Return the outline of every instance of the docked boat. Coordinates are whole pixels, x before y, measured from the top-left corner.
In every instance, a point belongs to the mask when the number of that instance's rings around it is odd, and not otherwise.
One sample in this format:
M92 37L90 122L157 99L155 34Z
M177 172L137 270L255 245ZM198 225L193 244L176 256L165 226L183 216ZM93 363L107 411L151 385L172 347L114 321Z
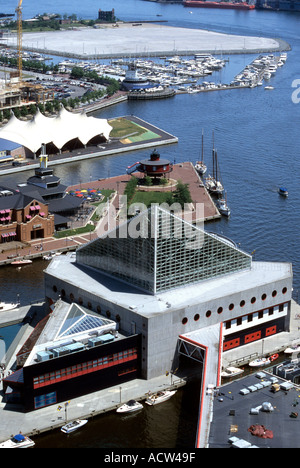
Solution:
M224 188L220 180L218 180L217 169L214 170L215 175L211 176L210 174L206 179L205 184L206 189L212 194L218 195L222 195L224 191Z
M243 369L231 366L231 367L226 368L225 370L221 372L221 377L225 378L234 377L243 373L244 371Z
M279 187L278 192L281 196L287 197L288 196L288 192L286 188L284 187Z
M149 395L145 402L147 404L151 406L161 403L170 399L176 392L176 390L174 391L160 391L154 394Z
M18 266L20 266L30 264L32 263L32 260L26 259L22 259L24 260L16 260L11 263L11 265Z
M278 354L275 354L267 358L259 358L250 362L249 361L249 366L252 367L260 367L264 366L269 365L275 360L279 357Z
M61 431L67 434L73 433L73 432L82 427L88 422L88 420L84 420L78 419L68 423L61 427Z
M118 414L119 413L129 413L137 411L143 408L143 405L140 403L134 400L129 400L129 401L121 406L116 410Z
M292 345L285 349L284 353L289 354L296 353L300 353L300 343L296 345Z
M16 435L10 439L1 443L0 444L0 448L27 448L31 447L35 445L35 442L30 439L29 437L25 436L22 434L18 434Z
M223 194L224 190L224 188L221 182L220 171L218 161L217 151L215 149L213 143L212 160L213 168L212 173L212 177L210 174L207 179L206 177L205 185L206 189L212 194L218 195L218 196Z
M17 308L18 306L19 308L19 303L10 303L0 302L0 312L12 310Z
M203 136L203 131L202 133L202 149L201 160L196 162L195 167L196 171L201 175L205 174L207 170L207 167L204 162L204 153Z
M216 204L219 211L222 215L229 217L231 213L230 208L227 203L226 196L225 198L221 198L217 200Z

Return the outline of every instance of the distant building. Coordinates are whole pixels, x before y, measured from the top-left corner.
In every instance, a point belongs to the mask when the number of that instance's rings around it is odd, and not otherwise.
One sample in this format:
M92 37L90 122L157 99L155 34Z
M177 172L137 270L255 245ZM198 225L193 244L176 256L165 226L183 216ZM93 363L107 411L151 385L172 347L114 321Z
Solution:
M300 10L300 1L298 0L256 0L256 8L259 9L266 9L280 11L290 11L299 12Z
M103 11L100 9L99 8L98 15L98 20L105 22L115 22L116 19L115 14L115 10L113 9L110 11Z

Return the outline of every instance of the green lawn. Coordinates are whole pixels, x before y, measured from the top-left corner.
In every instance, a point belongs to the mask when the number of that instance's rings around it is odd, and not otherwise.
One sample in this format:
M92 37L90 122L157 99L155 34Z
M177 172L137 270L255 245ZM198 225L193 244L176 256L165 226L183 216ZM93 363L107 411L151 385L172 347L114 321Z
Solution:
M138 203L142 203L148 207L151 206L152 203L156 203L160 204L166 202L166 201L170 196L171 192L154 192L156 191L141 192L137 191L132 200L131 204Z

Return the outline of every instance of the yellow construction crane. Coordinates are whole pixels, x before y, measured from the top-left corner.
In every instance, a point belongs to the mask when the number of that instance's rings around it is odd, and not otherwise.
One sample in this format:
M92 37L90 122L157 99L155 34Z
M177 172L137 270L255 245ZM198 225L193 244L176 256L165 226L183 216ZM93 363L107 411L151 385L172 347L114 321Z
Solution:
M17 17L17 39L18 59L18 70L20 83L22 80L22 4L23 0L19 0L19 1L18 5L16 9Z

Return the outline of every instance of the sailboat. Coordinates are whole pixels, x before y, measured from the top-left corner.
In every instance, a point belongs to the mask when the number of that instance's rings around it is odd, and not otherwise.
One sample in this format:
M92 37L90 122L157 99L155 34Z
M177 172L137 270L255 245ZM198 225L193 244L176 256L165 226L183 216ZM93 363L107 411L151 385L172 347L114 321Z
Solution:
M218 164L217 152L214 147L214 144L213 146L212 158L213 160L213 175L211 176L209 175L206 179L205 186L208 191L213 194L220 195L222 195L224 190L223 186L220 180L220 176L219 174L220 172Z
M207 166L204 163L204 155L203 138L203 130L202 132L202 155L201 160L196 162L195 167L196 171L201 175L205 174L207 170Z

